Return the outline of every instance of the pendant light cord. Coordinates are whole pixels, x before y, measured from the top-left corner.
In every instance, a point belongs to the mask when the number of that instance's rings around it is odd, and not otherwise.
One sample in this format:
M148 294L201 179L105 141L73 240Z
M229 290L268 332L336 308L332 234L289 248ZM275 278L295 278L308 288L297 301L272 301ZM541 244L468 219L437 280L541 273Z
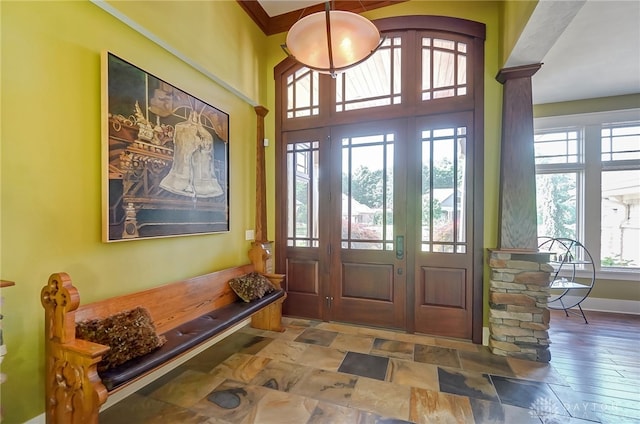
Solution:
M336 75L333 58L332 43L331 32L330 13L331 7L330 2L326 2L325 5L326 27L329 62L329 69L330 75L335 79Z

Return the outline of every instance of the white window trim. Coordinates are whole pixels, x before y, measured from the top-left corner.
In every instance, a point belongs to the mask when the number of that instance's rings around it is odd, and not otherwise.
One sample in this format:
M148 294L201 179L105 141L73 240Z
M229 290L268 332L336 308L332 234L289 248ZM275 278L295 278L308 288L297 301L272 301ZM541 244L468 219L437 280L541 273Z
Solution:
M586 187L600 187L601 168L599 159L594 162L591 158L595 157L599 158L601 154L600 149L601 125L607 123L640 122L640 108L624 110L534 118L534 132L553 130L563 131L571 127L583 127L582 135L585 140L584 146L585 160L584 183ZM640 282L640 269L631 269L611 268L601 269L600 262L600 226L587 225L593 222L600 222L601 194L594 190L582 190L583 204L578 206L579 236L590 251L595 263L596 271L596 278L609 280L636 281ZM575 276L581 277L579 270Z

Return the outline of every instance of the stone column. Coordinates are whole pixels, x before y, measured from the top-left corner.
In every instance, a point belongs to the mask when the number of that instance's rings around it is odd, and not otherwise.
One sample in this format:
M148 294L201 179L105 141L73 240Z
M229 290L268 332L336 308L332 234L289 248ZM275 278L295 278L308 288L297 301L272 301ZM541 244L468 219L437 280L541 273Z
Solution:
M549 277L553 269L547 262L549 258L549 253L521 253L495 250L491 250L489 264L491 269L489 303L490 308L489 321L490 336L489 347L493 354L541 362L549 362L551 357L548 349L550 343L548 334L550 314L547 304L549 293Z

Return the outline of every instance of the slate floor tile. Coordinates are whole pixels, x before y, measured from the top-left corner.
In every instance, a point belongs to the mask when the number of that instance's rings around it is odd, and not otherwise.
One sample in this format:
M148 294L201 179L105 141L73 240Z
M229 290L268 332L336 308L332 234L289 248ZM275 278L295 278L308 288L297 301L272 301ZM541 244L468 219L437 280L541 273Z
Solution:
M388 340L379 338L375 338L370 354L403 359L412 359L414 355L414 343L406 342L395 340Z
M380 380L385 380L389 359L384 357L353 352L347 352L347 353L342 363L338 369L338 372L346 373Z
M435 346L417 344L415 347L414 358L416 362L428 363L441 366L448 367L460 368L460 362L457 350L451 348L447 348Z
M298 342L323 346L327 347L331 344L336 337L338 333L336 332L312 328L308 328L301 333L294 341Z
M492 383L489 375L476 372L458 370L454 369L446 369L438 367L438 373L439 387L440 391L452 394L491 401L499 401L496 391Z

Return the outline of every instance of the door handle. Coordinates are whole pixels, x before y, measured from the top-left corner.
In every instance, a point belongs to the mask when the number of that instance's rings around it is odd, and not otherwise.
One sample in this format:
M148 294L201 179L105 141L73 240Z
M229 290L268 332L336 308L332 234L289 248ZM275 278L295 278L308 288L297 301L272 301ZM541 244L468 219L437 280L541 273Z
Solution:
M396 239L396 258L399 259L403 259L404 255L404 236L397 236Z

